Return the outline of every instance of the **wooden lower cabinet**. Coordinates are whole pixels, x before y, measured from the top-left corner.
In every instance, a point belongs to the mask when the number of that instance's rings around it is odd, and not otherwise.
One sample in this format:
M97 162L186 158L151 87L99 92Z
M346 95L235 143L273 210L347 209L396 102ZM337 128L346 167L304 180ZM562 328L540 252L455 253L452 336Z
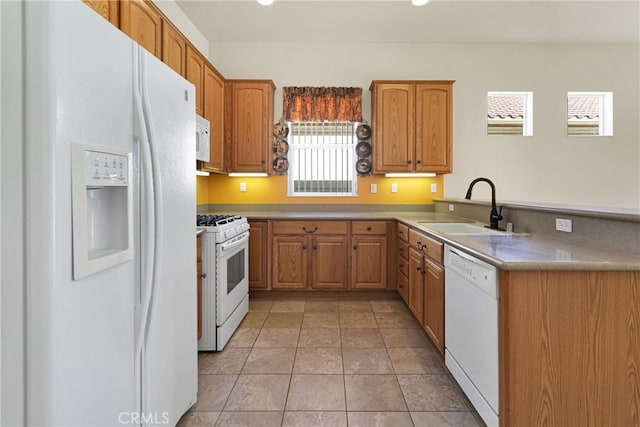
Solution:
M267 277L268 241L268 223L265 221L250 221L249 256L249 288L262 290L267 289L268 285Z
M441 354L444 355L444 268L431 260L425 258L426 273L425 280L423 328Z
M425 272L423 255L412 247L409 251L409 264L408 268L409 290L409 302L408 304L410 309L421 324L423 325L425 293Z
M404 274L400 273L398 275L398 291L400 295L404 301L408 306L409 303L409 283L408 279Z
M348 240L347 236L318 236L309 238L311 242L310 263L312 273L310 285L311 289L346 289L348 286L347 264L349 252L348 251Z
M501 271L499 289L500 426L639 426L640 422L640 271Z
M387 285L387 238L384 236L361 236L352 236L352 248L351 255L352 267L351 286L355 289L386 289Z
M347 265L348 249L348 236L274 236L273 241L273 268L272 289L346 289L348 285Z
M303 289L307 288L308 276L308 258L307 254L309 244L307 236L274 236L272 240L272 255L273 259L272 276L272 289Z

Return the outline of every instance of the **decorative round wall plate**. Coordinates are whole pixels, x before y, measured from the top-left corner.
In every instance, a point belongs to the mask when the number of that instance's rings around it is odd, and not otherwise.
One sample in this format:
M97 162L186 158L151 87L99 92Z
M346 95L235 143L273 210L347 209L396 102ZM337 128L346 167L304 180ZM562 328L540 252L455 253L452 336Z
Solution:
M372 131L370 126L366 124L360 124L356 129L356 135L359 141L360 140L366 140L370 138L371 136Z
M286 156L288 152L289 148L289 146L286 140L277 138L278 139L274 139L273 146L272 145L273 150L273 154L276 156Z
M283 139L287 137L289 132L289 129L285 124L281 123L275 123L273 127L273 135L278 138L282 138Z
M366 175L370 173L372 168L371 162L367 159L359 159L356 163L356 170L359 175Z
M287 158L283 157L284 156L279 156L274 159L273 164L273 169L275 174L278 175L285 175L287 172L289 167Z
M355 149L358 156L362 158L367 157L371 154L371 150L372 150L370 143L365 141L361 141L356 145Z

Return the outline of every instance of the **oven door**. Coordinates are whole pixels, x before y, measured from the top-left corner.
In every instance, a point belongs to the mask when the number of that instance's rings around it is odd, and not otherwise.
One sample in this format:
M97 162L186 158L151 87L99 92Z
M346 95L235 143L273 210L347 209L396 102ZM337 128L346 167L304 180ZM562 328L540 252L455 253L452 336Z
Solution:
M221 327L240 303L248 295L248 251L249 231L237 236L222 243L216 245L216 315L216 324Z

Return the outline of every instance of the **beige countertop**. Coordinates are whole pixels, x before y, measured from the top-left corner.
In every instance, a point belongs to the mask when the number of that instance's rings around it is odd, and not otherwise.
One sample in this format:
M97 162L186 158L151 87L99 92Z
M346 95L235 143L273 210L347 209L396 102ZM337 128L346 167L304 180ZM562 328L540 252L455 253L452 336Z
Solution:
M246 216L251 220L303 220L308 219L329 220L333 219L352 220L396 220L422 231L436 239L466 252L501 269L508 270L558 270L587 271L640 270L640 257L633 256L550 238L526 234L508 233L497 235L476 236L462 235L450 235L430 229L422 221L441 222L473 222L468 220L445 214L432 212L406 212L398 211L376 212L283 212L279 211L243 212L234 211L233 214Z

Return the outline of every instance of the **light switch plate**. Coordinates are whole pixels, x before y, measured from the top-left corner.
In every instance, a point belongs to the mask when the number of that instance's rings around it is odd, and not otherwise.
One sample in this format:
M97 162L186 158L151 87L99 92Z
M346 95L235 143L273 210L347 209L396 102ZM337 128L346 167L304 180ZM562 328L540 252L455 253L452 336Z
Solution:
M455 205L453 204L449 204L448 206L448 210L452 212L455 211Z
M391 186L391 193L397 193L398 190L397 183L392 183Z

